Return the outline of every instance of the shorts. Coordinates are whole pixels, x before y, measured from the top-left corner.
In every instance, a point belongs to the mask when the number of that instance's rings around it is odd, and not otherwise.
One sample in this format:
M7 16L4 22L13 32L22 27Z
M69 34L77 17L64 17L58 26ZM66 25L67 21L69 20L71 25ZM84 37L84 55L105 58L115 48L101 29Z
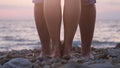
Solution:
M91 5L96 3L96 0L81 0L81 4L84 5Z
M32 0L32 2L36 4L36 3L40 3L44 1L42 0Z
M81 0L82 4L82 5L86 5L95 4L96 2L96 0ZM34 0L31 2L36 3L40 3L44 1L42 0Z

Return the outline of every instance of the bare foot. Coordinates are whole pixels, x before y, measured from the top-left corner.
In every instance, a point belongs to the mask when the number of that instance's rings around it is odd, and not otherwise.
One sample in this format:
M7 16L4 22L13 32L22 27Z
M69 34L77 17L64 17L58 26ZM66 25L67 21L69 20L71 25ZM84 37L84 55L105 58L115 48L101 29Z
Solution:
M61 52L60 47L56 47L58 48L54 49L51 55L52 58L57 58L61 57Z
M38 57L50 57L51 53L51 52L50 48L43 48L45 49L41 49L40 56Z
M50 57L50 53L48 52L42 52L41 50L40 57L47 57L45 56Z
M82 56L85 58L93 58L92 51L91 52L91 47L89 47L83 46L81 49Z
M66 46L63 44L64 47L63 58L67 58L65 57L70 58L71 56L71 48L67 46Z
M45 51L45 48L44 51L41 51L39 56L36 57L36 60L38 60L43 63L48 63L51 58L50 55L50 51Z
M81 56L84 57L86 59L94 59L94 57L92 53L87 53L89 54L83 55Z

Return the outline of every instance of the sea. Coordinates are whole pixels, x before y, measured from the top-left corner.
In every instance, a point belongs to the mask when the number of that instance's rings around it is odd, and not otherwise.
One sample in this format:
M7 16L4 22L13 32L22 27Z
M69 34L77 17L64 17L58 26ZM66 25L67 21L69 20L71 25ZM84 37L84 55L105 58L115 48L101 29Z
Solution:
M39 48L41 47L41 43L38 36L37 30L35 25L34 20L4 20L6 21L2 20L0 22L0 51L8 51L13 50L30 49ZM93 40L92 46L95 47L100 48L113 47L117 44L120 43L120 24L117 23L120 23L120 21L112 21L108 20L104 20L102 21L97 21L96 23L94 35ZM80 46L81 44L81 39L80 35L79 28L78 28L75 35L73 43L73 46ZM62 26L61 31L61 40L63 40L64 35L64 31Z
M10 3L10 5L0 5L0 51L8 51L15 50L30 49L39 48L41 47L41 43L38 35L34 20L33 11L33 5L31 6L26 6L26 3L25 5L21 7L20 5L18 6L12 5L12 7ZM116 0L117 2L110 0L105 0L107 1L102 0L98 0L98 3L96 4L97 10L97 15L95 29L92 45L90 46L97 48L103 48L114 47L119 43L120 43L120 9L120 1L118 0ZM78 28L75 35L73 42L73 46L81 46L81 40L79 28ZM62 41L64 37L64 30L63 25L62 23L61 31L61 35L60 37Z

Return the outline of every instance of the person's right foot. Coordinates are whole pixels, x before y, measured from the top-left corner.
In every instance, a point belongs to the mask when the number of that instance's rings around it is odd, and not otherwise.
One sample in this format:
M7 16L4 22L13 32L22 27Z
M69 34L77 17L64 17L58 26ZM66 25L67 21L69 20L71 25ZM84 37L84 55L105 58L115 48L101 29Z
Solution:
M83 58L86 59L94 59L94 58L93 54L90 53L86 55L82 55Z
M51 54L51 57L54 58L60 58L61 56L61 52L60 47L57 47L56 50L55 48Z
M64 46L63 58L67 58L67 59L71 57L71 51L70 47L64 45L65 47Z
M50 52L42 52L41 50L40 57L47 57L45 56L50 57Z

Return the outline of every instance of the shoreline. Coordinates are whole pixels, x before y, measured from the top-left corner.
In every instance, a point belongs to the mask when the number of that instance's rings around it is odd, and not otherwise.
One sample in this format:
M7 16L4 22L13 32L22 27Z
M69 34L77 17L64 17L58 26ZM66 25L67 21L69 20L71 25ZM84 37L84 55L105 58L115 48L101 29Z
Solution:
M41 47L42 46L30 47L28 46L27 48L26 45L24 49L24 45L21 49L21 46L16 46L18 47L14 47L9 49L9 47L7 48L2 48L1 46L0 52L7 52L14 51L15 49L15 51L28 50L40 49ZM94 46L93 44L92 47L98 49L102 49L107 48L105 49L109 48L113 48L117 46L113 45L115 46L111 46L107 45L109 46L102 45L98 46L100 45ZM72 47L81 47L81 45L77 45L75 44L74 46L74 43Z
M37 59L40 53L40 49L26 50L28 49L20 50L16 50L8 51L0 52L0 68L5 68L6 66L6 68L10 66L16 66L17 68L17 65L21 66L21 67L20 68L25 68L24 67L24 65L23 63L22 65L21 62L18 60L16 59L21 59L22 62L23 62L22 60L26 61L24 62L28 62L28 64L26 63L25 64L32 67L26 67L29 68L54 68L53 66L55 66L55 68L75 68L70 66L72 65L73 66L78 66L78 68L82 66L84 66L81 68L99 68L100 66L104 66L101 68L105 68L105 66L109 66L107 67L111 68L109 67L114 68L119 68L120 66L120 44L119 44L117 45L115 46L117 47L107 48L92 48L92 52L94 56L94 59L91 59L87 61L82 60L81 57L80 47L75 46L75 47L72 48L72 52L73 54L71 58L69 59L63 58L59 59L61 60L55 63L55 64L51 61L48 63L39 62L41 61ZM15 65L14 62L17 62ZM15 67L11 67L9 68L13 68ZM9 64L14 64L12 65Z

